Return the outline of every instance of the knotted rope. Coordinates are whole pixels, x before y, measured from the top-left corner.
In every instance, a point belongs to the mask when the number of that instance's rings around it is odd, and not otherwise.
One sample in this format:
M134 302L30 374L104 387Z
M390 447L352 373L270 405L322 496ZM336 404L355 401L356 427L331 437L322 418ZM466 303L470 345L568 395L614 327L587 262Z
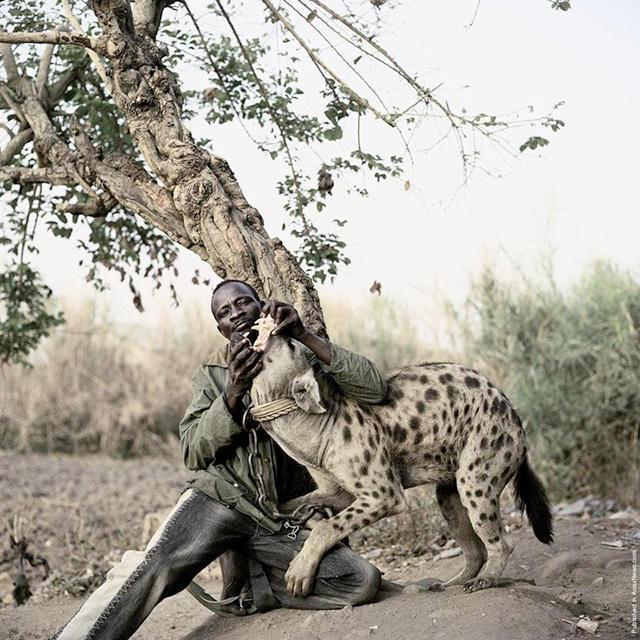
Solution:
M254 406L250 409L250 413L253 419L260 423L269 421L288 414L300 408L292 398L284 397L260 405Z

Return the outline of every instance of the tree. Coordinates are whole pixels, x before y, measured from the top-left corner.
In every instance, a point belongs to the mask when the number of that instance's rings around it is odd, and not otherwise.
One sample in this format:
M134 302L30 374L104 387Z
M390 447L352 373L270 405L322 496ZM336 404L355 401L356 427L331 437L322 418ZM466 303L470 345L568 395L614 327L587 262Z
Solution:
M244 36L241 0L211 0L207 20L217 32L207 33L187 0L89 0L89 12L80 1L9 0L0 10L7 32L0 33L0 51L5 77L0 83L0 125L8 138L0 154L0 180L8 206L0 231L0 243L7 247L10 260L0 278L0 302L6 309L0 317L0 359L20 363L63 316L50 312L45 301L51 292L28 261L36 250L35 230L44 224L53 235L69 238L83 224L87 232L77 240L89 256L87 278L100 289L102 269L116 270L129 285L137 309L143 308L136 277L154 278L159 287L164 273L174 271L178 244L195 252L220 276L247 279L262 295L292 301L315 331L324 331L324 320L313 281L335 276L339 264L348 262L338 230L346 221L336 219L334 231L319 230L310 211L325 209L335 180L367 170L378 180L402 175L402 153L385 158L364 147L359 135L352 152L316 163L316 176L308 176L299 157L307 146L328 144L343 137L343 122L373 118L398 131L401 138L425 120L447 123L441 138L452 137L458 145L464 178L481 162L482 140L514 155L518 151L509 134L519 126L542 126L557 131L564 123L555 117L516 114L509 118L452 109L437 87L425 88L376 40L375 27L385 0L371 0L372 22L357 16L344 2L339 13L327 0L252 0L250 10L263 9L265 25L280 38L281 53L275 54L262 38ZM277 184L300 246L295 257L278 239L267 236L260 213L247 201L227 161L215 154L210 140L195 140L185 123L197 110L212 126L239 118L262 151L285 159L289 173ZM366 77L365 64L380 65L402 80L410 98L404 106L389 108ZM318 73L322 106L320 115L299 106L304 93L298 80L302 54ZM204 91L183 90L176 71L188 59L211 81ZM548 143L539 131L519 145L521 151ZM566 11L570 3L553 1L552 7ZM274 55L282 68L274 73Z

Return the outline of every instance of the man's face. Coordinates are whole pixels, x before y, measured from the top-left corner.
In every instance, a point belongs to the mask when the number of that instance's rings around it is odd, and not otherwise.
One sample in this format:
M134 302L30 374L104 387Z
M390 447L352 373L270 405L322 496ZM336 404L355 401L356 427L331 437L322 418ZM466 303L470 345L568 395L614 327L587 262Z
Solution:
M224 337L229 339L233 332L247 332L259 317L262 310L262 303L255 298L250 288L243 284L233 282L225 285L216 291L212 301L212 311L217 323L217 328Z

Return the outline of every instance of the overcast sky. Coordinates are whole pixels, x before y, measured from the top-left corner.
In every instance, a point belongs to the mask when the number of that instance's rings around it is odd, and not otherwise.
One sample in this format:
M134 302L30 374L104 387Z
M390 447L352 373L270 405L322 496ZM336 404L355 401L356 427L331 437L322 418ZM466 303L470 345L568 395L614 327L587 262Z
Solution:
M573 9L566 13L552 10L546 0L519 2L482 0L473 26L468 29L477 1L403 0L395 10L385 13L381 42L429 85L443 80L442 94L454 102L491 113L511 111L533 105L543 114L559 101L566 102L557 115L567 122L564 131L550 135L551 144L542 151L524 153L518 162L506 162L495 171L504 175L498 179L476 173L467 187L451 198L460 180L460 165L453 145L428 154L423 151L433 130L418 135L414 142L414 164L408 167L409 191L403 188L404 179L380 185L369 182L370 198L348 196L338 189L325 216L350 220L344 231L352 264L342 269L334 284L321 287L322 295L365 297L374 278L382 282L382 293L403 301L412 312L429 311L434 297L441 294L457 303L464 299L470 279L487 260L493 260L507 276L517 277L516 263L526 273L532 272L542 253L553 247L558 282L568 285L594 257L607 257L638 274L640 236L638 154L640 147L640 87L634 78L640 68L640 3L636 0L573 0ZM281 174L281 166L257 152L235 127L211 131L200 121L193 124L194 133L214 139L214 151L229 160L249 200L263 213L269 232L287 239L279 230L285 218L274 186ZM91 294L77 266L78 257L65 242L48 241L39 261L48 282L59 296L71 297ZM115 285L102 296L118 320L152 323L160 316L175 314L165 294L143 293L148 312L143 319L132 308L127 287ZM188 285L193 269L203 264L185 251L178 288L186 305L207 305L208 293ZM373 127L368 135L378 151L396 152L396 138ZM196 14L207 3L191 2ZM522 139L540 131L522 131Z

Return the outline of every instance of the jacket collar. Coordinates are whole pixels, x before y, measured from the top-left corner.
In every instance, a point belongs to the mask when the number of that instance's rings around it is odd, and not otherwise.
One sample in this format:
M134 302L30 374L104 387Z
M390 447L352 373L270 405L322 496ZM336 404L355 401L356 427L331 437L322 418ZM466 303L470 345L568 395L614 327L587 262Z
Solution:
M227 369L228 367L227 363L228 351L228 343L223 346L215 350L203 363L203 365L208 366L216 366L221 367Z

